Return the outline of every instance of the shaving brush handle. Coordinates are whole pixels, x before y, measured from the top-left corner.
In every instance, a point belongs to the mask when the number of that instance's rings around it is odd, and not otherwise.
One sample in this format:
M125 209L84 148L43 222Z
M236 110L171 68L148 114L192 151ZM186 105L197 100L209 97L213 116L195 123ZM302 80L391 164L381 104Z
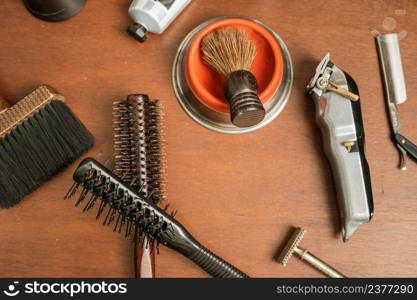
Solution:
M248 127L253 126L261 122L265 116L265 110L258 96L258 86L256 78L251 72L244 70L239 70L230 73L227 79L224 90L225 96L229 103L232 123L238 127Z

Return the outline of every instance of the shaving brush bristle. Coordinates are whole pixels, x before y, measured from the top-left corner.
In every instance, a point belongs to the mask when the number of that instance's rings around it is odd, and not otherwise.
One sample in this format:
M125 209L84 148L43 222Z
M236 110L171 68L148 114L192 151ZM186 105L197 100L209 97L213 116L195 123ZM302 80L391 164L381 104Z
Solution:
M256 48L254 43L248 34L243 29L231 27L224 27L211 32L204 37L201 43L201 49L204 62L227 79L224 89L224 94L230 105L231 120L234 125L238 127L250 127L258 124L265 118L265 110L258 96L258 85L255 77L250 71L256 55Z
M241 29L230 27L225 27L210 33L206 36L204 38L201 45L204 61L219 73L226 77L234 71L243 70L250 71L252 65L256 54L256 49L253 42L245 31Z

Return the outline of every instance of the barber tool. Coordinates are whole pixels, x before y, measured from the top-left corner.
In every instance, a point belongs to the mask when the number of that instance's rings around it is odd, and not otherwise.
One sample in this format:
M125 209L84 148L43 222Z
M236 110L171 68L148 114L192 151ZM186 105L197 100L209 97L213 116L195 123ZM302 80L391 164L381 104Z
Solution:
M231 119L232 123L238 127L248 127L253 126L261 122L265 116L265 110L258 96L258 84L254 75L250 72L256 52L255 45L244 30L232 27L224 27L208 33L202 40L201 47L204 61L212 68L226 78L226 83L224 89L225 96L230 105Z
M140 94L133 94L128 96L126 100L114 102L113 109L114 145L114 160L115 162L114 173L126 183L131 183L131 187L141 194L149 201L156 205L160 203L165 198L163 177L162 174L164 169L163 162L163 147L161 139L161 119L160 105L158 100L149 99L148 95ZM139 244L135 244L135 257L136 277L145 278L154 277L155 259L155 252L152 252L146 240L142 248Z
M406 158L407 154L413 159L417 160L417 146L403 136L398 114L398 110L397 105L404 103L407 99L405 83L399 46L398 35L394 33L378 35L376 37L379 53L381 68L383 74L385 90L385 95L393 137L393 139L399 150L400 156L400 169L406 170Z
M23 0L23 2L28 11L36 17L45 21L55 22L59 21L63 21L68 19L74 16L79 13L84 6L87 0Z
M291 59L287 48L279 36L270 28L258 21L248 17L232 16L224 16L209 20L198 26L188 34L180 45L173 66L173 85L178 101L187 114L195 121L206 128L223 133L236 134L250 132L260 128L272 121L282 110L288 101L293 81L293 71Z
M342 278L347 277L341 273L330 266L312 254L308 251L298 246L302 239L306 231L305 229L301 228L296 228L280 254L277 260L282 265L286 266L289 260L294 253L302 260L305 261L319 271L331 278Z
M157 34L161 34L184 9L192 0L134 0L129 7L128 13L135 23L128 27L127 32L135 39L140 42L147 41L146 33L151 32Z
M108 225L115 221L114 230L121 232L123 225L126 238L133 233L133 238L136 243L144 243L144 236L152 249L154 245L159 252L159 245L162 244L180 253L191 260L212 276L217 277L224 277L243 278L248 276L227 262L215 255L202 245L171 215L166 212L167 207L163 210L148 200L129 185L123 182L102 165L92 158L86 158L78 167L73 176L75 182L66 195L65 199L73 197L81 186L82 190L76 202L76 207L86 199L90 192L84 211L92 208L97 200L101 201L98 211L97 216L106 215L103 224Z
M340 69L329 60L331 55L327 54L317 67L316 72L307 87L307 92L315 100L317 122L321 130L324 144L324 150L330 163L336 188L343 234L343 241L347 241L362 224L369 222L373 214L373 201L369 168L365 157L364 144L364 133L358 89L354 80L345 72Z
M4 99L0 99L0 208L8 208L16 204L24 197L87 151L93 145L93 137L73 114L63 101L65 99L51 88L46 86L41 86L11 107Z

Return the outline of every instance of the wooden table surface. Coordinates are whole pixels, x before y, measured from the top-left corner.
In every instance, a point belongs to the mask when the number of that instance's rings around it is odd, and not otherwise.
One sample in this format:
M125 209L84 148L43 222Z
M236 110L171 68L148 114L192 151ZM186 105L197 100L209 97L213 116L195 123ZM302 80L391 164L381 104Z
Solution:
M40 84L46 83L53 86L66 96L67 103L95 136L95 147L86 155L93 156L102 151L102 160L112 155L112 102L132 93L146 93L164 104L166 145L168 202L179 211L177 217L203 244L253 277L319 277L323 276L297 259L291 260L285 268L275 262L274 257L293 226L302 226L308 230L301 244L349 276L362 277L417 276L417 165L410 160L407 171L398 170L398 152L391 141L373 33L394 31L402 32L401 49L409 101L400 106L400 117L406 136L416 142L417 83L417 5L415 1L309 1L245 0L235 1L213 0L194 0L182 15L160 36L150 34L146 43L139 44L124 33L130 22L127 12L131 0L89 1L79 15L63 23L49 23L33 18L18 0L0 2L0 94L14 103ZM171 84L171 68L176 49L186 34L199 24L213 17L232 14L251 16L272 27L285 41L293 58L295 78L291 97L284 111L271 124L253 133L234 136L216 133L199 126L186 115L177 102ZM134 270L132 243L95 221L92 214L84 214L70 202L61 200L72 182L71 177L77 162L37 190L12 209L0 210L0 276L26 277L35 276L132 277ZM359 86L367 141L367 156L371 170L375 207L374 220L360 228L349 242L343 243L340 234L334 187L329 167L322 150L320 132L315 123L313 102L305 95L304 88L319 61L329 50L336 65L350 73ZM207 277L205 273L185 258L164 247L157 259L157 277Z

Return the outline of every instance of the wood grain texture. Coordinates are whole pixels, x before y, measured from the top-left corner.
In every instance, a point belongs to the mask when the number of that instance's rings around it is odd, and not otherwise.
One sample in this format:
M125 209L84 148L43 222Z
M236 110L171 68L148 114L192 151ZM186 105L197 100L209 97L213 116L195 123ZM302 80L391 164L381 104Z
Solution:
M127 36L123 30L131 23L126 12L131 0L90 1L79 15L63 23L47 23L33 18L24 8L21 1L0 1L0 62L0 94L14 103L42 83L51 85L65 95L68 104L95 136L96 146L87 154L92 156L102 151L102 159L112 155L111 103L132 93L146 93L161 100L164 106L166 145L168 165L167 186L169 203L179 211L177 218L206 246L253 277L318 277L323 276L295 258L284 268L272 260L293 225L305 227L308 231L301 245L349 276L360 277L417 276L417 165L410 161L406 172L397 169L398 154L390 139L373 31L385 32L384 27L396 25L395 30L408 33L400 42L409 101L400 106L400 116L406 137L417 142L416 118L417 110L417 53L417 5L415 1L335 1L325 0L311 1L243 0L239 1L195 0L163 35L150 35L146 43L140 44ZM171 84L171 66L178 45L188 32L208 18L229 14L251 16L272 27L287 43L294 63L294 86L289 103L276 120L264 128L249 134L233 136L212 132L196 124L182 111L175 98ZM96 222L92 214L84 214L71 203L61 200L70 184L76 163L11 209L0 211L0 276L109 276L130 277L134 275L133 248L130 242ZM371 169L375 206L375 216L371 223L363 225L348 243L343 243L340 236L334 188L328 164L323 154L319 129L315 124L313 103L305 94L304 89L318 62L327 51L331 52L333 61L355 79L360 89L367 142L367 156ZM157 277L207 277L205 273L186 259L164 247L156 265Z

